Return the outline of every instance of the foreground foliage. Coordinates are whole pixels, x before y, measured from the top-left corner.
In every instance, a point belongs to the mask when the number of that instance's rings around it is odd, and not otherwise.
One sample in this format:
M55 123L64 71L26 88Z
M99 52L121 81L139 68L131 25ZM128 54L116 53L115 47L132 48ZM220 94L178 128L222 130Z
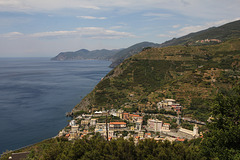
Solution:
M213 116L212 121L213 122L208 125L209 131L206 135L206 138L204 139L202 144L203 148L202 150L205 156L213 158L213 157L217 157L220 159L240 159L240 87L238 87L226 93L219 93L214 104L213 103L212 112Z

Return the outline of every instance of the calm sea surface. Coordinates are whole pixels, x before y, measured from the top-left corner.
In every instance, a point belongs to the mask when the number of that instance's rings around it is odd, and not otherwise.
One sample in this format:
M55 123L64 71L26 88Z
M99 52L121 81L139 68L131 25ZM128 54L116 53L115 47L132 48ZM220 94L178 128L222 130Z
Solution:
M71 110L85 95L91 91L94 87L110 70L109 66L111 62L105 61L84 60L80 61L50 61L49 58L0 58L0 154L8 149L9 150L13 150L57 135L59 130L60 130L67 125L67 118L65 117L65 113Z

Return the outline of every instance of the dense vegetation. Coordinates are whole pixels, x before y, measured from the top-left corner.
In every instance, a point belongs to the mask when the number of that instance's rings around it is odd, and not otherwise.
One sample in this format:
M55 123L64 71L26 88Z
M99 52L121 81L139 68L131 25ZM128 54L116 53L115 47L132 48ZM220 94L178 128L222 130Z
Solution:
M209 131L205 133L203 138L196 139L179 143L175 142L171 143L168 141L160 142L150 139L140 140L136 146L133 140L133 138L129 140L120 139L114 140L108 142L98 134L95 134L92 138L88 137L71 142L64 138L57 138L45 141L42 142L34 146L24 149L30 151L28 158L30 160L70 160L86 159L93 160L97 159L116 160L122 160L126 159L133 160L141 160L145 159L152 160L158 159L169 160L183 160L181 159L192 160L223 159L222 160L231 159L235 160L240 159L240 108L240 86L233 89L234 90L219 93L211 105L212 122L208 124ZM10 153L1 157L1 160L7 160Z
M175 99L184 106L183 114L190 116L203 121L209 117L209 102L218 92L231 88L239 82L240 72L240 39L235 39L217 45L205 46L177 46L161 48L150 48L145 50L138 54L133 56L126 60L120 65L110 72L95 88L90 94L85 97L81 103L76 106L74 110L91 109L93 108L98 109L122 108L127 111L138 111L143 112L156 111L156 103L165 98L173 98Z
M109 66L113 68L117 66L126 59L133 55L134 55L140 52L144 49L150 47L157 47L160 45L156 43L146 42L140 42L142 43L138 43L127 48L120 51L113 56L112 55L112 59L111 57L112 64Z

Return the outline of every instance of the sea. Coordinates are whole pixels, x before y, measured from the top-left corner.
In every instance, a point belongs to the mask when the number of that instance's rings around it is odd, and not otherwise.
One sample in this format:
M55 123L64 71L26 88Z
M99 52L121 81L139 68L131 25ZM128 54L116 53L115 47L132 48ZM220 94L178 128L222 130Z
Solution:
M88 94L102 78L111 70L109 61L90 60L68 61L51 61L50 58L0 58L0 154L9 150L15 150L25 146L33 144L52 137L56 136L60 130L64 128L68 124L69 118L65 117L65 113L71 111L74 106L80 102L82 98Z

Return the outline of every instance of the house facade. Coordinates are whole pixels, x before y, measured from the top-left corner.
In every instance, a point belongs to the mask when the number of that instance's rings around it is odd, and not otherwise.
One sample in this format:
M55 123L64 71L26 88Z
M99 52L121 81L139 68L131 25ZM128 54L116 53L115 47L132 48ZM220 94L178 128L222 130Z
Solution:
M125 122L110 122L109 125L109 130L123 130L127 128L125 127L127 127Z

